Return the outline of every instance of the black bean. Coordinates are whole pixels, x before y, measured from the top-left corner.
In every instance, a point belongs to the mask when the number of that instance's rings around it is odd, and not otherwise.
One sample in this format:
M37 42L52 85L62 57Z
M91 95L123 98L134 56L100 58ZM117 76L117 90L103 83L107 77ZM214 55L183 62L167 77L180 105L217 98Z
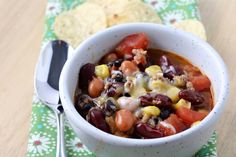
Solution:
M79 112L81 115L81 116L85 118L91 108L95 106L93 105L95 104L88 103L84 104L84 105Z
M122 62L123 62L123 59L119 59L113 62L115 63L113 65L116 67L120 67Z
M114 79L116 82L123 82L123 75L117 74Z
M164 71L162 68L163 72L163 76L171 80L172 80L174 76L178 76L183 74L183 71L180 67L171 65L169 66L164 68Z
M108 62L107 65L108 67L112 67L114 65L114 61L110 62Z
M117 82L113 82L110 87L106 90L107 96L111 97L115 96L119 96L119 95L123 94L124 88L124 83Z
M107 100L105 106L106 110L109 111L115 111L116 109L116 105L111 101L113 100Z
M124 93L125 98L126 97L130 97L131 95L128 93Z
M162 67L167 67L171 65L172 65L168 57L164 55L162 55L159 60L158 64Z
M171 80L172 80L176 73L174 66L170 65L172 66L170 66L163 68L162 67L163 72L163 76Z
M109 88L107 91L107 95L108 97L112 97L116 95L116 89L113 87Z
M168 118L171 113L171 110L167 109L163 109L162 111L161 109L160 117L163 121L165 119Z
M75 103L75 107L79 109L78 110L82 109L83 107L86 103L90 103L92 101L91 97L87 96L89 95L83 94L79 94L77 97L77 101Z
M117 109L117 108L114 102L110 99L108 99L105 104L104 108L105 112L106 115L109 116L113 115Z
M95 106L95 105L92 99L88 95L84 94L79 94L77 97L77 101L75 103L75 107L76 109L81 115L82 116L85 118L88 113L88 112L91 108Z
M114 80L110 77L107 77L105 80L106 83L112 83L113 81Z
M157 117L153 118L153 119L156 125L157 123L158 125L159 120L159 119L160 118Z
M159 61L159 65L160 65L163 72L163 76L171 80L172 80L175 75L179 75L183 74L183 70L177 66L176 65L172 65L172 64L168 58L168 57L164 55L160 57Z
M85 103L82 109L82 110L89 111L93 106L94 108L94 105L90 103L86 103L86 105Z

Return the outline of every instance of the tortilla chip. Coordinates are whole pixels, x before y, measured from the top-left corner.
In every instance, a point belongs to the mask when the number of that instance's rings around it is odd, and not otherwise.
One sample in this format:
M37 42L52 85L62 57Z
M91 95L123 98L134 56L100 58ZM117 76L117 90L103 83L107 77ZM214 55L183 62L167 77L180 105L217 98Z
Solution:
M113 16L109 18L108 17L108 22L109 26L115 25L123 23L141 22L156 23L161 23L161 20L155 11L148 5L140 1L132 1L128 3L126 3L126 5L120 11L119 13L113 14Z
M155 11L149 6L146 4L145 4L139 0L88 0L88 2L91 2L100 5L104 10L106 14L108 22L108 26L111 26L122 23L137 22L148 22L161 23L161 21L159 17Z
M95 3L96 4L101 6L104 10L106 14L108 20L108 24L110 27L109 21L115 16L118 14L120 14L123 10L126 5L131 2L136 1L141 1L139 0L87 0L87 2Z
M54 31L56 35L59 39L64 40L74 47L75 48L84 40L93 34L97 32L106 28L107 26L107 22L105 13L102 8L98 5L90 3L84 3L76 8L67 12L65 12L56 17L54 25Z
M177 22L173 24L174 27L185 31L188 32L189 32L201 38L206 41L207 40L206 33L204 26L200 21L196 20L182 20L184 21Z

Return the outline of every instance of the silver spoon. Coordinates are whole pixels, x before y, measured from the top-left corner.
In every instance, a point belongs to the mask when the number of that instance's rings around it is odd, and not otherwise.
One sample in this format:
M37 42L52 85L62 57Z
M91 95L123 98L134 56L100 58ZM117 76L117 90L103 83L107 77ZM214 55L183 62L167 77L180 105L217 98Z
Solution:
M64 134L64 120L63 122L64 111L60 101L59 92L59 80L61 71L68 57L73 51L73 50L66 42L58 40L56 40L48 43L41 51L37 66L36 65L35 80L35 89L37 97L45 104L54 111L56 116L57 122L57 138L56 157L66 157L65 149Z

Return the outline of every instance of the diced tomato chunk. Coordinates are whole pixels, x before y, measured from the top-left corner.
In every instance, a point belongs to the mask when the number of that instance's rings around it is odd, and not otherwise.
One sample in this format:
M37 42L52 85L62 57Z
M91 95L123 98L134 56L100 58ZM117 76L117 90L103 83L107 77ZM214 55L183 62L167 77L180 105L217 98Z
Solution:
M195 122L198 121L200 121L206 117L208 113L204 112L199 112L189 109L185 107L181 107L176 110L176 115L183 120L183 122L189 125L190 125Z
M163 135L164 136L169 136L175 134L176 134L176 130L173 125L164 121L162 121L157 125L156 129L157 127L157 131L158 129Z
M115 50L116 50L117 55L120 57L124 57L126 55L132 55L132 50L135 49L147 49L148 45L148 38L146 34L144 33L139 33L135 34L132 34L125 37L118 45Z
M176 116L175 114L171 114L166 120L160 122L157 126L157 130L158 130L163 133L164 136L168 136L178 133L187 129L187 126L183 123L181 119Z
M176 133L178 133L187 129L187 126L183 123L181 119L176 116L176 114L172 114L164 121L168 123L169 123L174 126L175 130L176 128Z
M198 91L202 91L210 88L211 84L211 83L207 76L201 75L199 76L195 76L191 78L193 79L189 80L192 82L194 88Z

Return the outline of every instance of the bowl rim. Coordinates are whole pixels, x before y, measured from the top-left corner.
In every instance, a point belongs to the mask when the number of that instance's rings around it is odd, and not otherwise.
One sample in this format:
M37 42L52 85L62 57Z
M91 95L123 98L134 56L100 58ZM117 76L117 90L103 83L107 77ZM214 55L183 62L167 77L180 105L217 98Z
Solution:
M177 134L165 137L152 139L139 139L125 138L113 135L109 133L104 132L98 129L86 121L83 117L79 115L75 108L68 107L73 105L73 100L71 101L66 98L70 95L66 91L66 82L69 69L71 63L78 59L74 57L69 58L67 62L66 62L62 71L59 83L59 91L61 100L67 117L70 113L69 118L72 122L74 124L82 131L96 139L97 139L106 143L113 144L121 146L133 146L140 147L154 145L159 145L166 144L170 142L178 140L184 137L197 132L202 128L207 126L208 123L212 120L219 117L219 116L223 111L224 107L226 104L227 98L229 94L229 81L228 74L226 66L224 62L218 53L209 44L198 37L184 31L158 24L148 23L130 23L128 24L123 24L111 27L97 33L93 35L81 43L80 46L75 49L75 53L73 56L78 53L94 40L99 38L105 34L110 33L124 29L129 28L137 27L141 27L144 29L156 27L161 30L172 33L177 32L181 36L190 40L194 40L204 47L209 51L204 53L209 53L210 56L216 59L218 66L222 68L220 69L225 72L224 75L221 76L222 82L220 86L219 98L218 99L210 113L202 121L199 125L195 126ZM67 105L68 102L71 105Z

